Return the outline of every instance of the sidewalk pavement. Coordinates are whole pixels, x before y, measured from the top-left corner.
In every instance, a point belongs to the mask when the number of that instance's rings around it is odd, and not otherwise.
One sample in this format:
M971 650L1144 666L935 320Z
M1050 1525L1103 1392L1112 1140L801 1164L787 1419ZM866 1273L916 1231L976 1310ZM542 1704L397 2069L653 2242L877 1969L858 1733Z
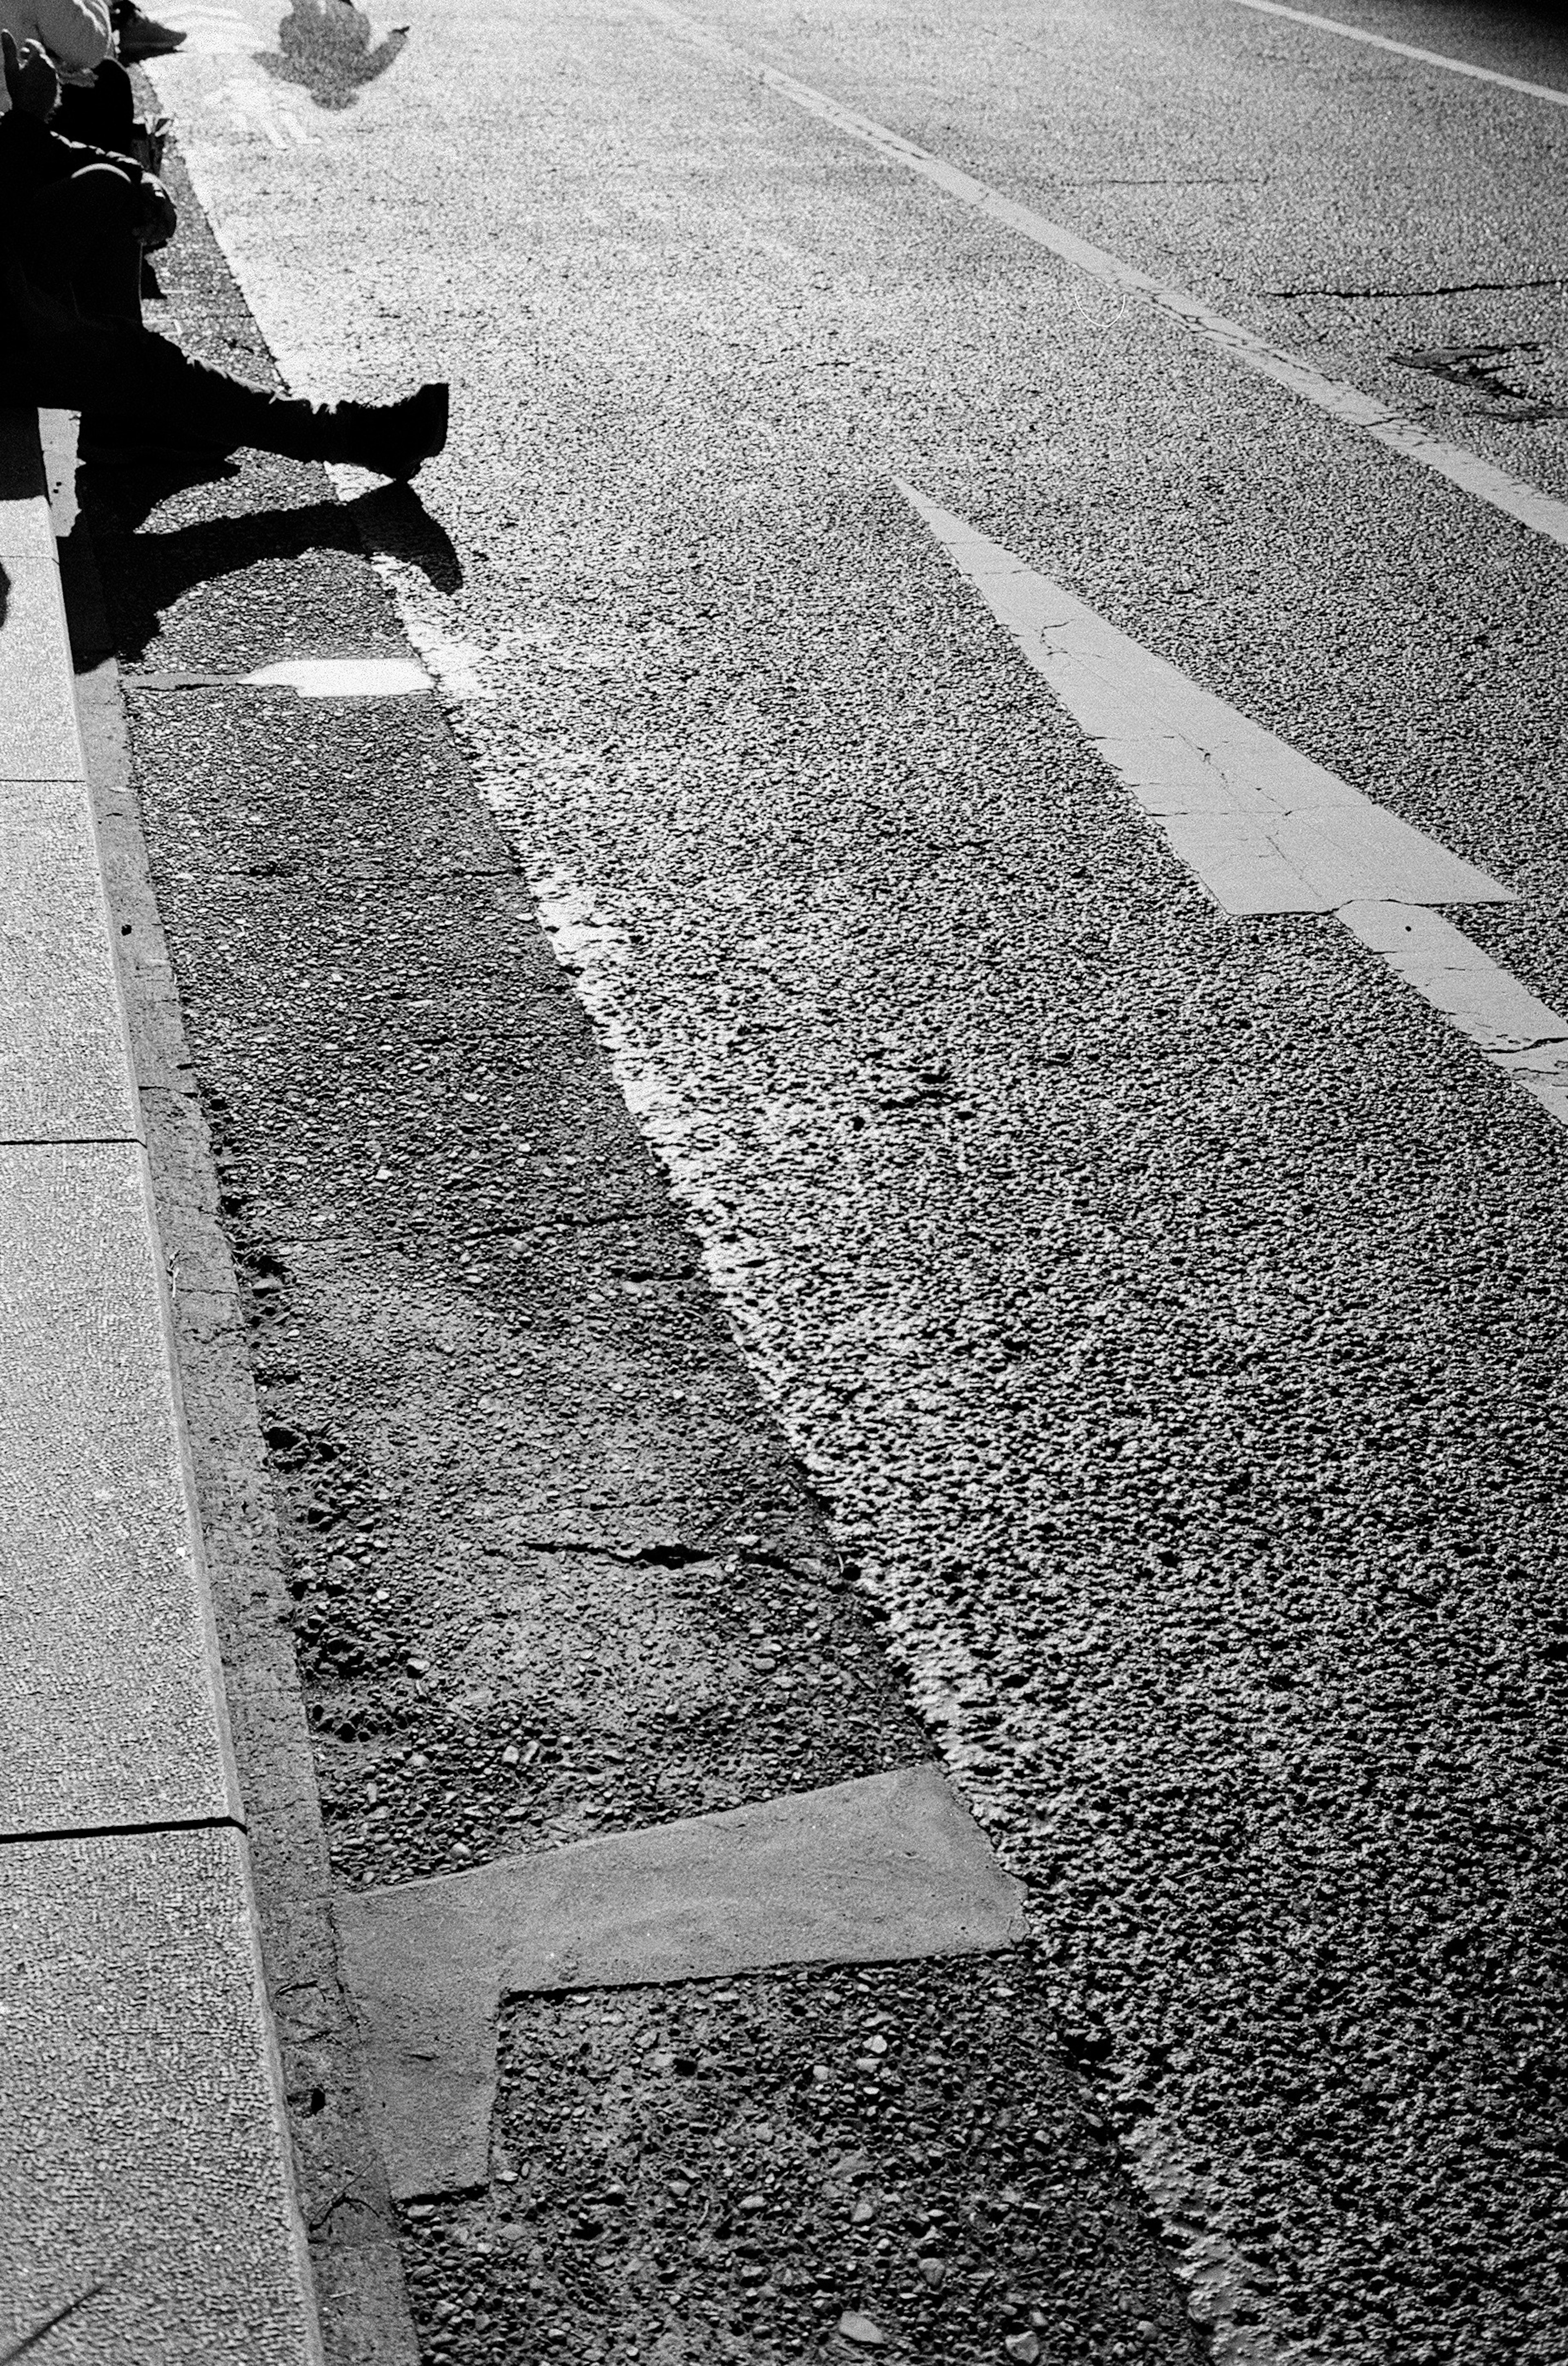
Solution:
M321 2357L268 2008L261 1980L243 1808L237 1794L171 1342L166 1287L98 862L36 414L0 411L0 1515L6 1541L0 1595L0 2358L291 2366Z

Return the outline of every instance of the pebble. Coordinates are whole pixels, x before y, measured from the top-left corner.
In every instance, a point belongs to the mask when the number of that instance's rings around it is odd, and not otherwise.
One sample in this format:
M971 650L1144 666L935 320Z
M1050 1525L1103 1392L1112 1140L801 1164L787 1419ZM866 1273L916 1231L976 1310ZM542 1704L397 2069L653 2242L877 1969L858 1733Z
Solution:
M1036 2335L1031 2329L1006 2338L1003 2346L1010 2358L1021 2361L1023 2366L1034 2366L1040 2355L1040 2345Z
M839 2319L837 2328L839 2335L849 2341L861 2347L873 2348L885 2346L886 2336L871 2319L857 2312L846 2312Z

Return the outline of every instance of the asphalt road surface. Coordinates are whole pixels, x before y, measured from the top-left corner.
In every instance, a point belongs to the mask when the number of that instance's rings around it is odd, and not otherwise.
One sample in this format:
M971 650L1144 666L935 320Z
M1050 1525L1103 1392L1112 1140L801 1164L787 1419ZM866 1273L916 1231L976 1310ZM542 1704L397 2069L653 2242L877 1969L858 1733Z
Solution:
M643 1132L666 1170L756 1380L831 1506L834 1535L976 1811L1029 1890L1062 2022L1087 2032L1131 2162L1176 2249L1223 2270L1214 2308L1234 2356L1353 2366L1555 2366L1568 2351L1562 1761L1568 1738L1568 1446L1562 1425L1568 1131L1326 911L1239 916L1215 903L911 507L903 483L1517 896L1447 915L1552 1011L1568 1010L1563 742L1568 469L1568 32L1549 8L1338 0L1331 23L1240 0L981 0L920 7L408 0L409 36L371 54L280 36L268 12L189 7L190 51L158 72L211 222L286 379L317 395L453 378L453 444L419 489L454 564L380 560ZM1391 448L1314 389L1347 386L1522 490ZM1307 366L1290 384L1163 299L1174 289ZM1159 285L1155 293L1074 259L1073 239ZM931 158L1013 203L987 210Z

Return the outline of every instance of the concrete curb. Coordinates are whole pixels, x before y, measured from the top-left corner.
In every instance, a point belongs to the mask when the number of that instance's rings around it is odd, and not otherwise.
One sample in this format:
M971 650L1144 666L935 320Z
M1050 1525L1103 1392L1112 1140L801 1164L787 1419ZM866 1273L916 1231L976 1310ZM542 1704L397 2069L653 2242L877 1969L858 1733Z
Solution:
M76 670L76 700L140 1115L171 1289L174 1342L249 1849L263 1972L283 2071L297 2197L307 2227L325 2366L418 2366L393 2205L374 2137L365 2063L339 1966L330 1866L286 1587L285 1564L251 1366L247 1307L219 1214L220 1184L151 880L132 763L122 688L95 555L72 500L76 439L64 414L39 414Z
M317 2366L321 2351L303 2225L297 2207L277 2054L262 1976L249 1851L235 1776L175 1362L167 1286L90 805L58 558L35 413L0 413L0 984L12 1019L0 1065L0 1507L8 1546L0 1612L0 1913L6 1930L0 2110L14 2137L0 2158L0 2342L7 2355L45 2333L80 2360L234 2360L237 2366Z

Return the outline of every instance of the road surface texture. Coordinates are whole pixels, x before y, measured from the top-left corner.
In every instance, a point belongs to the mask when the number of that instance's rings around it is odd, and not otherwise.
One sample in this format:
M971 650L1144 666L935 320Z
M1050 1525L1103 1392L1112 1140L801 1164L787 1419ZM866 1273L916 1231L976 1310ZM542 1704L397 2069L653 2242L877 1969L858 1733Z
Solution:
M1532 997L1543 1042L1568 1006L1562 738L1568 562L1568 35L1548 9L1342 0L1327 24L1238 0L980 0L928 8L566 0L506 10L412 0L407 42L313 38L308 14L191 6L189 50L156 75L218 245L283 376L311 394L454 380L454 441L410 498L255 469L94 522L128 682L146 828L243 1270L336 1878L370 1887L942 1757L1030 1901L1032 1941L1016 1957L514 2002L503 2011L490 2186L406 2209L409 2285L428 2355L790 2359L874 2346L918 2359L1217 2356L1339 2366L1549 2366L1568 2352L1562 1762L1568 1733L1568 1463L1561 1420L1568 1131L1378 952L1365 884L1305 908L1226 899L1127 789L1126 734L1058 698L922 514L934 506L1510 896L1442 914ZM398 654L407 629L444 694L358 704L168 684L300 657ZM162 265L181 334L244 344L196 223ZM843 2068L884 2034L904 2086L873 2104Z

